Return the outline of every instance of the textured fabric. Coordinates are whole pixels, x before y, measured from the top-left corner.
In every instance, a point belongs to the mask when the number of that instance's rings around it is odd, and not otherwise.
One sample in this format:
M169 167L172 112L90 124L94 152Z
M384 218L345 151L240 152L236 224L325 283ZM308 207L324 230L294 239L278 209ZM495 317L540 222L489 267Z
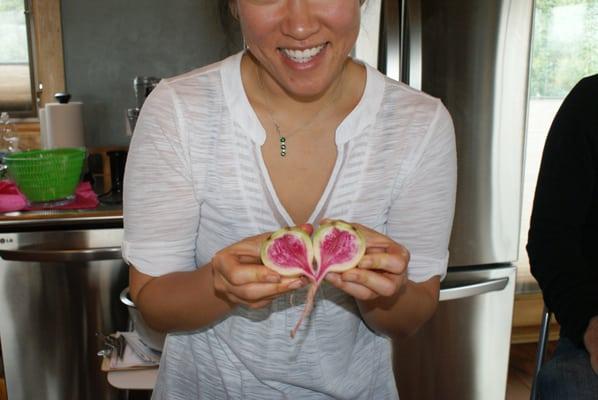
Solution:
M527 246L532 273L541 286L545 302L561 325L561 336L569 338L578 346L583 346L582 339L590 319L598 314L598 253L595 248L598 241L598 74L580 80L565 99L553 121L545 145L534 200Z
M277 197L260 152L266 134L248 101L240 76L240 53L221 62L160 83L146 101L132 139L125 176L123 257L140 271L153 276L194 269L207 263L216 251L243 238L294 224ZM314 311L292 340L288 334L302 312L306 288L278 298L268 307L254 311L240 306L220 322L195 332L167 335L154 399L397 399L392 369L390 340L369 330L360 318L354 299L324 282L318 292ZM410 280L421 281L446 273L449 240L455 197L456 157L453 127L450 117L440 101L393 81L367 66L367 81L362 99L336 131L337 159L329 182L309 221L314 222L324 217L356 221L384 233L408 247L412 256L408 271Z
M542 366L538 376L538 398L541 400L594 400L598 399L598 375L594 373L591 367L589 354L586 350L580 348L567 338L560 338L552 358Z

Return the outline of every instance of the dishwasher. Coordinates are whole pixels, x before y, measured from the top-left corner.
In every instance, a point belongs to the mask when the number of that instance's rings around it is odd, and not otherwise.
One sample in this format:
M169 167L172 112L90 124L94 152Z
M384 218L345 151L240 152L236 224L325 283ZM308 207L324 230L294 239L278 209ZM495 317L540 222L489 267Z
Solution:
M44 399L49 400L82 399L101 400L126 399L127 394L111 387L100 369L101 359L97 354L103 345L103 335L127 329L128 312L119 300L119 292L128 285L128 270L121 257L122 216L104 218L51 218L14 221L8 224L0 223L0 339L6 384L10 400Z

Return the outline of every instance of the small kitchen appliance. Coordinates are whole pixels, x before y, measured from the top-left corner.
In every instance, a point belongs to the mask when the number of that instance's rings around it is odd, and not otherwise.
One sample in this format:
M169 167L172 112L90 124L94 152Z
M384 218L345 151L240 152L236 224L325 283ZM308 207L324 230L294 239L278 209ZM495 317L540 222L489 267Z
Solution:
M110 167L110 177L111 183L110 190L106 193L102 194L99 198L102 203L109 204L122 204L122 194L124 173L127 155L127 151L122 150L107 151Z

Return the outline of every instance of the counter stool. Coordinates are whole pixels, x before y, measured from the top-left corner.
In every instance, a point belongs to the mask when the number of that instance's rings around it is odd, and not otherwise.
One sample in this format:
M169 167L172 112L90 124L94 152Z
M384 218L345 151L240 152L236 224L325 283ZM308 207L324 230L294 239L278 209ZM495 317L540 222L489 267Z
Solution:
M537 347L535 363L532 385L531 390L530 400L538 400L537 389L537 380L539 372L546 358L547 344L549 336L549 330L550 322L552 314L548 308L544 305L541 324L539 337Z

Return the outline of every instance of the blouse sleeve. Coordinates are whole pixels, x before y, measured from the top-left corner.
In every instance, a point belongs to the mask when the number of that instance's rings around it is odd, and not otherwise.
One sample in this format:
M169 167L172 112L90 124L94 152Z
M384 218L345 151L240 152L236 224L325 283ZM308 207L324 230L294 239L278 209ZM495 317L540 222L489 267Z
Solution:
M124 182L123 210L124 216L124 237L122 247L123 257L125 261L143 273L153 276L158 276L177 271L188 271L196 268L195 251L197 233L199 221L199 202L196 196L190 163L184 121L180 117L174 90L163 80L153 91L144 104L131 143L127 159Z
M417 282L423 282L435 276L445 277L448 263L448 246L453 220L456 195L457 166L456 159L456 147L452 120L448 112L438 100L435 114L424 138L417 147L409 161L406 179L401 183L395 184L393 202L390 209L387 234L407 248L411 256L408 268L408 279Z

